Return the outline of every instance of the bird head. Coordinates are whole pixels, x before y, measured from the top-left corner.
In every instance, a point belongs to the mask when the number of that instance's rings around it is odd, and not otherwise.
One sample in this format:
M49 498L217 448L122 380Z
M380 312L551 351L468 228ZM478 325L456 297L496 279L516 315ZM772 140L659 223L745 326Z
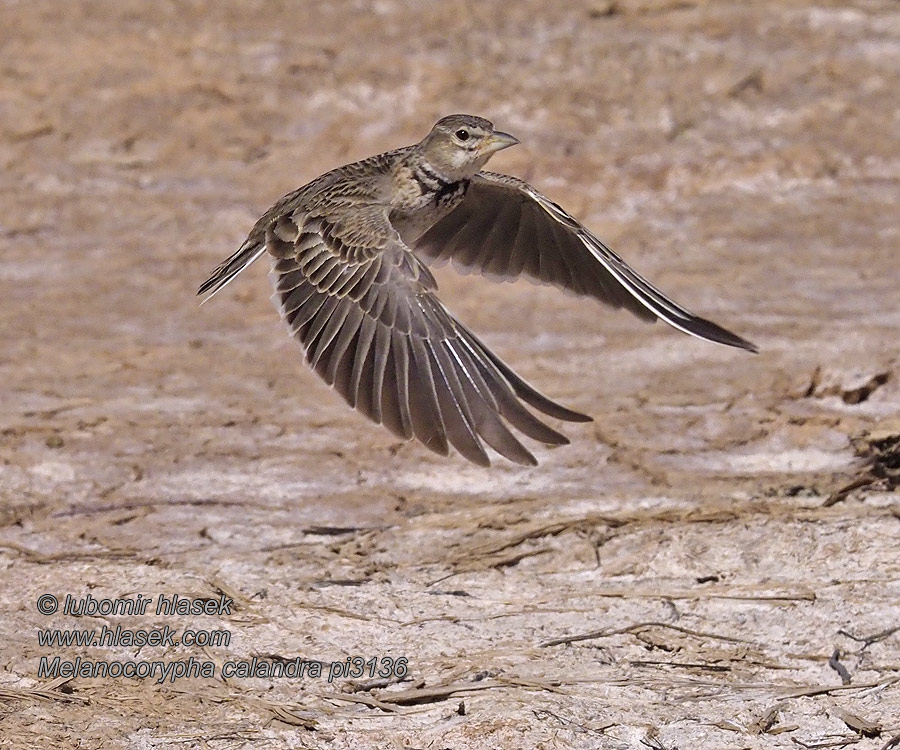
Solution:
M432 168L447 179L454 181L472 177L480 171L491 156L498 151L520 143L514 136L495 130L491 121L475 116L458 114L444 117L435 124L430 132L419 145L424 158Z

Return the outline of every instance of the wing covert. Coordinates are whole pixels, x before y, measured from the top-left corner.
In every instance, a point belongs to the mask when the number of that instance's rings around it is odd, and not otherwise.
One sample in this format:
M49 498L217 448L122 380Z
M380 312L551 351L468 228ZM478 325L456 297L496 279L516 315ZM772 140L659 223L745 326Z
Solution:
M516 463L537 463L510 428L550 445L566 444L568 439L539 420L522 402L556 418L584 422L590 418L553 403L522 380L447 311L434 294L435 282L426 266L405 246L389 222L384 209L375 205L355 215L355 220L368 222L364 233L320 213L296 211L278 218L266 230L266 246L272 256L276 302L293 335L302 343L309 364L355 408L403 438L416 438L435 452L446 455L452 446L474 463L489 465L485 444Z
M550 284L579 295L589 296L614 307L626 309L644 320L653 321L658 318L691 335L730 346L756 351L755 345L710 321L695 315L671 300L630 267L627 263L557 204L521 180L497 173L481 172L471 181L464 200L419 237L410 240L411 248L429 262L440 264L449 260L463 273L477 272L499 280L513 280L522 275L540 283Z

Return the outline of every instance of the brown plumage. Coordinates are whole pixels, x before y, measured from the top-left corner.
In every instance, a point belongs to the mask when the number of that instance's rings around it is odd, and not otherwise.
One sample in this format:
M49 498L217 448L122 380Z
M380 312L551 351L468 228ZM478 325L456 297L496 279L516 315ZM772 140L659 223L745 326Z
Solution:
M568 439L538 419L524 404L548 416L570 421L590 421L588 417L554 403L526 383L451 315L435 295L436 282L425 264L451 260L457 267L503 279L523 276L624 308L650 322L658 317L684 332L711 341L755 351L753 344L671 302L554 202L524 182L508 176L481 171L491 154L519 142L480 117L453 115L440 120L422 142L333 170L281 199L256 224L238 252L224 261L198 291L212 296L266 250L272 258L276 299L282 314L316 372L358 410L406 440L414 437L439 454L447 455L451 445L475 464L490 465L485 444L515 463L537 464L512 430L549 445L567 444Z

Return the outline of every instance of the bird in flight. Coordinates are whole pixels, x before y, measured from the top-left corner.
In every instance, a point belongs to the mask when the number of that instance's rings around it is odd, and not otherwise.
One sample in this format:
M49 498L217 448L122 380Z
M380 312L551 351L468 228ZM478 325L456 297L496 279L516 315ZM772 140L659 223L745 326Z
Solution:
M720 344L756 351L754 344L683 308L660 292L557 204L518 178L481 170L494 153L519 143L515 137L495 129L489 120L469 115L450 115L438 121L423 141L335 169L283 197L259 219L240 248L221 263L197 291L210 298L266 251L271 256L276 304L312 368L353 407L403 439L415 438L437 454L448 455L451 445L468 460L485 467L491 464L485 445L515 463L537 465L534 455L521 443L514 431L551 446L570 442L525 407L560 420L583 422L591 418L555 403L528 384L450 313L436 295L437 285L428 267L450 260L457 268L507 280L522 276L627 310L646 321L662 320L685 333Z

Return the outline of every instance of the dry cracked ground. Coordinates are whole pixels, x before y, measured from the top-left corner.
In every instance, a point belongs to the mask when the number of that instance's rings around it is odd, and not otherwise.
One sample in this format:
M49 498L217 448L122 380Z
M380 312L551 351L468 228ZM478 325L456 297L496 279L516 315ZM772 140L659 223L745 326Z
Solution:
M629 0L486 2L2 2L0 28L0 748L650 748L671 750L850 747L877 750L900 745L900 352L900 210L900 2ZM564 427L573 444L553 451L535 447L541 466L527 470L498 459L486 470L397 441L352 411L307 370L272 308L262 263L201 309L194 289L276 198L333 166L418 140L437 117L456 111L483 114L524 142L492 163L550 193L675 299L757 342L759 356L718 347L547 288L438 273L442 297L453 311L539 389L596 420ZM36 602L42 596L129 600L179 596L234 604L218 614L40 614ZM90 665L211 663L214 673L163 680L105 675L41 676L41 660ZM134 632L171 627L178 638L161 645L50 645L42 631L100 630ZM322 677L224 675L226 664L325 664ZM406 659L404 668L327 680L328 670L352 657ZM227 632L229 644L181 644L185 630Z

